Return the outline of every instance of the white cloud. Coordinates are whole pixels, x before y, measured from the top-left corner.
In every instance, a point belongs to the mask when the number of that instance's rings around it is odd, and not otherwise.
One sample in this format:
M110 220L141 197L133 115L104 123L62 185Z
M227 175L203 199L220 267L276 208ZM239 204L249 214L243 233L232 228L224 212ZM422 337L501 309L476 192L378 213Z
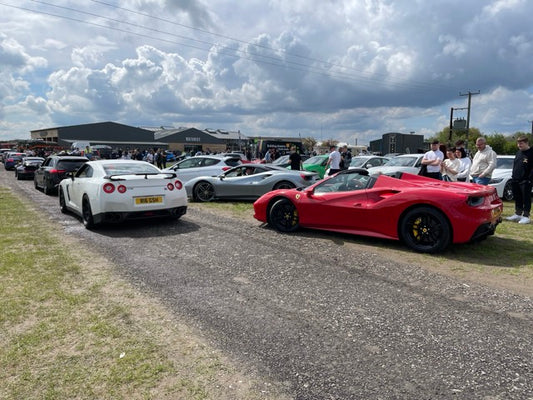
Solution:
M529 20L533 5L526 1L451 0L434 2L341 0L332 2L299 0L289 2L280 0L235 2L224 0L178 2L167 0L122 0L119 9L94 2L80 3L76 13L22 1L22 6L65 15L67 19L2 6L0 41L0 115L17 112L37 130L43 122L55 125L113 120L134 125L207 124L212 128L239 129L246 134L321 135L326 131L344 141L358 134L361 140L369 141L388 131L414 131L427 134L441 130L446 125L450 107L456 107L466 100L458 94L468 90L481 90L481 95L475 97L472 124L482 130L511 132L524 124L519 120L532 111L533 68L530 59L533 36ZM21 124L17 136L28 134L27 124ZM0 132L0 137L15 134L12 128ZM89 25L68 18L87 19Z

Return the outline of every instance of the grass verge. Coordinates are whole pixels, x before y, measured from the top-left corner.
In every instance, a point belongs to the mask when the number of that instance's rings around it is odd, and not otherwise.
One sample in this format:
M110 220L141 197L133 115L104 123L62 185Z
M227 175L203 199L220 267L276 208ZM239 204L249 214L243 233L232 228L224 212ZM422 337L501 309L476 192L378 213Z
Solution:
M280 398L269 384L252 379L237 370L228 359L205 343L189 328L175 319L161 304L141 293L113 274L112 266L76 242L53 232L58 229L50 222L41 217L7 189L0 187L0 214L2 218L0 226L0 294L0 399L259 399Z

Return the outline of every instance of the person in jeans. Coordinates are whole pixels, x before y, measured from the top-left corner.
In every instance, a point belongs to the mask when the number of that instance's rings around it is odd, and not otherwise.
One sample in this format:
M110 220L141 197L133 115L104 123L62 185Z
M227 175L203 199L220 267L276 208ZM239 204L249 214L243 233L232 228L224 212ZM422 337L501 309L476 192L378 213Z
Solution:
M533 176L533 148L529 147L527 136L521 136L517 138L518 150L514 158L511 182L512 190L515 203L515 214L505 219L511 221L517 221L521 224L530 224L531 195Z
M487 185L490 181L493 171L496 167L497 160L497 156L490 146L486 144L486 139L483 137L479 137L476 141L476 146L478 150L474 156L470 172L472 178L472 182L478 184Z
M439 148L440 144L438 140L434 140L431 145L431 150L425 153L421 163L427 167L425 175L427 177L442 180L441 169L441 164L444 160L444 156L443 152Z

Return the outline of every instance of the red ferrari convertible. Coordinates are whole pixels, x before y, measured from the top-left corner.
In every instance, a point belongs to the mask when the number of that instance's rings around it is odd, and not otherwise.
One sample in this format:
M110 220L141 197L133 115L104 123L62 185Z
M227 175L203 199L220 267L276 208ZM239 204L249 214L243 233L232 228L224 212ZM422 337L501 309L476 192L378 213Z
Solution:
M501 222L502 202L493 187L460 182L446 182L406 173L400 173L395 177L385 175L371 176L364 168L344 171L305 189L276 190L263 195L254 204L255 218L272 226L280 232L290 232L302 227L399 240L417 252L432 253L442 251L451 243L463 243L481 240L494 233L497 225Z

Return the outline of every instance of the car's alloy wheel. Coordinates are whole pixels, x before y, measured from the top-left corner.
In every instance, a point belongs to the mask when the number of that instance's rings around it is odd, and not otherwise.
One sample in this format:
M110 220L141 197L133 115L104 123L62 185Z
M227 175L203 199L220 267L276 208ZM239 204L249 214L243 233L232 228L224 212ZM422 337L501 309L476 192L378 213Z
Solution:
M282 189L291 189L296 187L295 185L290 182L286 181L277 182L273 189L275 190Z
M60 187L59 192L59 200L60 210L62 213L66 213L67 211L66 201L63 190Z
M433 253L441 251L447 247L451 240L451 230L447 218L439 211L430 207L418 207L409 211L402 219L400 223L400 237L405 243L409 247L416 251L424 253Z
M47 180L45 178L43 185L43 193L46 195L51 195L51 189L49 188Z
M277 230L283 232L291 232L296 230L299 226L299 221L298 212L294 204L290 200L286 199L280 199L274 203L270 209L269 214L269 223Z
M82 203L82 218L85 228L90 229L94 227L94 221L91 208L90 203L87 197L84 197Z
M214 199L215 195L215 193L214 188L212 184L208 182L203 181L198 183L197 183L194 188L194 198L199 201L206 202L208 202Z
M512 182L508 181L505 186L503 192L503 199L509 201L510 201L514 199L514 196L511 183Z

